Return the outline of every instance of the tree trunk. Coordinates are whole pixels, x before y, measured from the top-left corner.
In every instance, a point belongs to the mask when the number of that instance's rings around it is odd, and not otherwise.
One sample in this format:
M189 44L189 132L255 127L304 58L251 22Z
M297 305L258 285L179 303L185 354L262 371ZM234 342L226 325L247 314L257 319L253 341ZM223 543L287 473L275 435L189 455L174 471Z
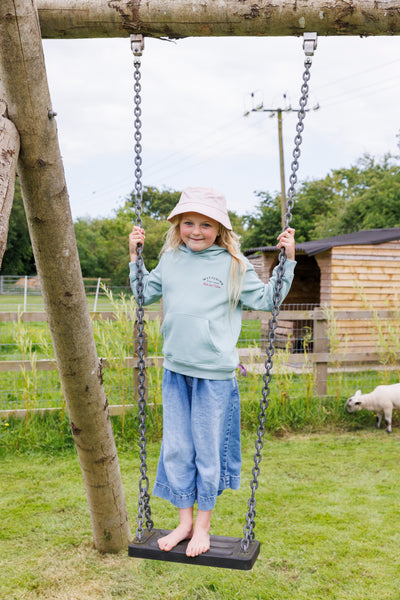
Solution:
M260 0L256 2L252 0L117 0L37 0L42 36L46 38L125 37L133 33L141 33L146 36L177 38L191 36L298 36L307 31L314 31L321 35L348 35L352 36L400 34L400 0L274 0Z
M31 239L63 390L86 489L96 548L105 552L121 550L131 537L117 454L105 395L102 383L102 369L98 358L83 284L54 116L52 112L42 47L38 16L33 0L0 0L0 64L10 117L20 133L20 150L18 170Z
M14 194L15 176L20 144L18 131L15 126L8 118L6 101L5 100L1 80L0 82L0 269L6 248L10 214L12 206Z

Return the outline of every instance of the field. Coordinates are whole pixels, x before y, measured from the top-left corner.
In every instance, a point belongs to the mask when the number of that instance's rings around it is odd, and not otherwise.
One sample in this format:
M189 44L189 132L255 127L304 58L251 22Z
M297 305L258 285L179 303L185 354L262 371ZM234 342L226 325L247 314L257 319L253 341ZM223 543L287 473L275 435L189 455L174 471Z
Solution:
M3 373L0 382L0 409L27 408L25 419L0 418L0 598L7 600L105 600L142 598L146 600L234 600L398 600L398 552L400 540L399 414L393 416L393 435L374 429L375 415L365 411L350 416L344 409L345 399L359 387L371 388L397 375L390 370L362 371L354 374L333 368L329 376L327 397L316 396L312 369L295 373L284 367L288 350L282 349L274 355L274 370L265 425L266 432L257 498L256 537L261 543L261 553L252 571L244 572L130 559L125 550L115 555L102 555L93 548L91 526L80 470L56 373L37 370L35 360L54 357L47 323L19 323L0 323L2 360L31 360L32 369ZM212 534L241 536L245 521L263 376L250 367L247 373L237 370L242 401L243 456L242 487L238 492L226 492L219 499L212 520ZM125 367L124 358L132 353L132 323L124 316L126 305L123 300L118 320L94 322L94 332L99 355L109 359L113 366L104 370L104 386L110 403L129 404L133 400L132 371ZM132 532L135 528L139 470L136 408L119 417L112 417ZM154 481L161 434L162 410L160 396L161 368L148 368L148 460L150 481ZM151 502L155 527L173 528L176 523L175 509L155 497ZM240 346L256 348L260 340L260 327L255 320L244 324ZM148 355L161 355L159 321L148 321ZM32 409L57 405L62 411L40 418ZM117 309L111 302L106 309Z
M2 444L0 469L2 492L0 499L0 597L9 600L105 600L142 598L146 600L212 599L271 600L323 600L398 599L398 552L400 541L400 486L398 454L400 435L397 430L390 436L369 428L362 432L335 432L322 434L270 437L266 440L257 499L256 538L262 543L260 556L252 571L244 572L130 559L125 551L115 555L101 555L93 549L90 522L78 461L70 443L46 445L42 438L40 451L33 437L17 450L5 450ZM253 434L245 431L243 435L243 477L241 491L224 493L219 499L212 522L212 533L241 536L247 504L253 452ZM132 529L135 528L137 496L138 462L136 443L122 443L117 435L121 469ZM152 514L156 527L174 527L176 511L159 499L152 498ZM159 445L155 440L148 444L149 477L154 477ZM10 435L22 435L17 423L2 424L2 442Z
M11 312L18 312L18 310L22 311L25 307L27 311L35 312L33 311L44 311L44 305L42 296L39 294L28 294L26 301L26 308L24 305L24 296L22 292L19 294L0 294L0 311ZM95 310L102 311L112 310L113 308L112 304L107 296L103 293L101 293L98 298ZM89 310L94 310L95 298L95 294L88 294L87 298ZM124 292L129 291L124 288Z
M287 368L291 352L289 347L277 349L274 356L274 365L270 396L274 425L287 430L298 430L311 423L318 429L323 421L330 421L336 425L343 420L343 409L346 399L358 389L368 391L380 383L390 383L396 381L398 376L397 370L388 365L378 370L365 370L355 367L351 370L341 370L333 363L327 379L327 397L316 397L315 392L315 379L307 351L303 352L304 368ZM0 322L0 337L1 359L5 361L30 361L31 371L20 364L17 370L3 371L0 380L0 410L37 409L63 406L61 387L57 372L53 370L42 369L38 361L55 358L47 322L24 322L20 319L15 322ZM134 320L136 307L132 295L114 297L108 291L108 296L101 296L101 308L111 310L117 316L116 320L93 321L93 326L98 355L109 362L104 371L104 385L109 404L130 405L134 399L132 370L126 368L125 357L133 355ZM246 350L248 358L243 358L247 370L238 369L239 387L246 410L252 411L263 385L260 369L266 357L264 352L260 350L261 332L260 320L244 319L238 346ZM148 336L148 356L161 356L162 344L159 319L147 321L146 329ZM148 379L149 403L160 404L162 367L149 367L147 371ZM160 308L154 304L153 309Z

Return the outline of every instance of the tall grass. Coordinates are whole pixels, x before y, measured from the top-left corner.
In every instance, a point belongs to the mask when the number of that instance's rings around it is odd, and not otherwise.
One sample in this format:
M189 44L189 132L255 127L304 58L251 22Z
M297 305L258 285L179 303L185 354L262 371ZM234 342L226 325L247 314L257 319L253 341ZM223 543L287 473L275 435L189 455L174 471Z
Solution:
M323 308L323 313L326 319L327 325L327 334L329 346L329 350L332 358L331 365L333 367L337 404L339 404L341 396L344 376L341 367L339 356L340 353L345 354L347 349L348 341L348 337L347 333L341 333L335 314L335 309L325 306Z
M302 343L303 347L303 351L304 363L302 367L302 378L304 382L305 395L306 407L307 413L309 413L310 407L310 402L313 396L314 389L315 383L315 376L314 371L313 364L311 360L311 346L313 343L313 338L312 329L309 327L305 327L304 330Z
M135 318L136 303L133 296L127 296L123 294L115 298L112 291L103 286L103 290L113 309L114 320L93 321L93 328L98 354L106 361L108 366L103 376L104 387L107 396L111 396L111 385L117 388L118 403L123 406L122 421L122 428L124 428L126 404L132 401L132 374L126 367L126 357L133 355L133 326Z
M288 363L292 349L292 344L290 336L289 336L284 348L277 351L274 355L274 367L273 365L275 379L278 386L282 407L283 420L286 417L287 405L290 400L291 391L294 374L293 371L287 368Z
M386 300L385 305L386 310L393 312L391 318L381 318L377 310L368 299L362 284L357 279L355 286L359 293L363 308L372 312L372 321L369 326L374 336L375 348L381 364L384 368L380 372L380 383L386 384L400 381L400 366L398 358L400 351L400 303L397 294L392 298Z
M162 421L160 415L160 406L162 390L162 376L163 368L157 364L152 368L147 369L148 395L148 400L153 406L158 435L160 435L162 430ZM161 357L162 353L161 320L158 318L148 322L146 328L148 346L151 350L154 357Z
M26 328L21 319L21 313L19 310L18 319L15 329L15 338L18 351L23 361L30 361L30 370L22 363L20 367L23 379L23 401L26 412L25 421L25 431L29 422L31 410L35 408L37 399L38 389L37 355L34 349L32 337L28 328Z
M346 338L339 338L334 315L327 312L329 341L333 357L332 372L329 376L329 389L333 390L332 397L322 398L316 395L310 349L312 341L311 330L303 336L303 367L297 369L290 367L290 339L285 348L275 350L266 422L266 430L278 434L293 431L316 431L331 428L354 429L372 421L371 415L347 415L344 410L346 398L354 393L353 379L340 370L338 360L339 351L346 345ZM136 418L135 413L125 408L136 403L132 369L126 367L125 358L134 354L134 326L136 304L132 296L114 296L109 290L104 290L108 303L113 306L114 320L92 322L98 353L109 365L103 370L105 391L110 405L118 404L123 406L122 418L114 422L121 431L121 436L125 434L126 419ZM32 409L37 407L52 406L64 407L58 376L56 372L37 372L37 357L52 357L53 351L46 323L40 328L18 321L15 335L19 356L32 362L32 371L23 370L18 374L6 374L0 381L1 408L27 408L26 427L30 424ZM257 425L263 386L263 355L256 342L250 340L251 335L260 336L260 323L248 321L241 344L249 348L244 368L237 371L242 404L242 422L245 429L253 430ZM162 427L162 404L161 399L162 367L157 365L146 369L147 379L148 411L154 427L150 434L160 439ZM146 331L149 356L160 356L162 344L160 322L157 318L146 323ZM357 386L363 388L363 381L368 381L367 387L371 387L371 381L379 383L380 372L357 373ZM52 387L57 390L59 401L54 403L53 391L41 389L39 375L48 377ZM7 391L8 379L20 377L22 390ZM393 337L400 322L393 325ZM128 439L131 434L128 427L126 434Z
M398 358L400 351L400 310L398 308L394 310L394 316L389 320L384 320L379 317L377 311L373 309L373 326L375 333L375 346L381 363L385 368L382 372L383 376L382 383L388 384L391 380L394 373L397 381L400 381L400 367Z

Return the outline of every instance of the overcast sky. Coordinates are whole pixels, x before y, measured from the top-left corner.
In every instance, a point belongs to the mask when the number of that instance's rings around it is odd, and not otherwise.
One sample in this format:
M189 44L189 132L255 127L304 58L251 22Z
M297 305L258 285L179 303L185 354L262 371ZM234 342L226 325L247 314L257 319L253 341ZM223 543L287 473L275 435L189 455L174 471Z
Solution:
M272 193L280 189L277 118L266 112L243 114L252 107L250 93L267 108L298 107L304 62L302 38L190 38L173 42L146 38L142 61L143 185L180 190L189 185L213 186L226 194L229 208L240 214L252 211L258 200L254 192L260 190ZM43 40L50 91L57 121L59 137L74 221L79 217L111 216L134 187L133 64L130 42L128 38L92 40ZM397 134L400 130L400 37L351 38L347 37L320 37L311 70L309 108L320 107L307 113L298 176L300 181L323 177L333 169L352 166L365 152L380 158L385 152L399 153ZM283 121L286 178L288 182L297 114L286 112Z

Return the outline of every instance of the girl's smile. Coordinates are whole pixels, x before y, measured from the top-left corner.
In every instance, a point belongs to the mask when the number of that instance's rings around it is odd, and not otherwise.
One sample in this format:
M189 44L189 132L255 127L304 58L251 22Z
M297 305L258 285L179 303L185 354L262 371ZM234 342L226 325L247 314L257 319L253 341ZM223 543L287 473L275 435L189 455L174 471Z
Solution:
M180 223L180 235L182 240L191 250L196 251L206 250L214 244L219 232L219 222L198 213L183 213Z

